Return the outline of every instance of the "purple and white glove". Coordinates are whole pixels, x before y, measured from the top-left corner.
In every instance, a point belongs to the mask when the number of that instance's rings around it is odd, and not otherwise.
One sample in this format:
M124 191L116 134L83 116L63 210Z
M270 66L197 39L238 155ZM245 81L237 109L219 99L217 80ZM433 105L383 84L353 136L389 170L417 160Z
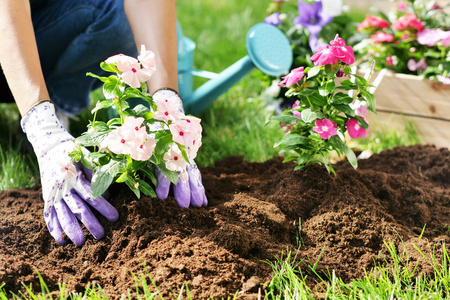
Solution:
M179 177L178 183L173 186L174 197L179 206L185 208L189 207L191 205L195 207L207 206L208 203L200 172L195 162L191 158L190 163L191 164L186 166L186 173ZM153 94L153 99L157 105L161 101L168 99L177 106L174 110L184 114L184 111L182 101L178 94L171 90L167 90L163 89L158 91ZM170 187L172 184L168 178L158 169L156 169L156 174L158 181L158 185L156 189L156 194L158 198L163 200L167 198L169 193Z
M63 127L56 116L54 105L50 102L43 102L33 107L21 120L21 125L36 154L39 165L44 203L44 218L50 233L55 239L57 243L62 245L67 242L62 236L63 231L80 248L85 242L83 229L77 220L82 222L85 226L96 239L104 238L105 233L103 228L89 207L93 207L110 221L115 222L118 218L118 211L101 196L94 200L91 194L90 181L93 172L86 168L80 163L73 163L68 155L76 146L71 135Z

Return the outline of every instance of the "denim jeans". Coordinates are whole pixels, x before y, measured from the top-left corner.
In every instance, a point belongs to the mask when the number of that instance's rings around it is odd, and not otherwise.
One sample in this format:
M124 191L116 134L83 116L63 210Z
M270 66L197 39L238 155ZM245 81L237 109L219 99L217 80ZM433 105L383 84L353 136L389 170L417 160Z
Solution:
M67 113L76 114L86 109L90 103L90 92L103 84L98 79L86 76L87 71L99 75L108 75L100 67L100 63L110 56L121 53L136 57L137 51L133 35L124 11L123 0L50 0L45 6L32 7L32 19L42 68L47 87L51 98L57 108Z

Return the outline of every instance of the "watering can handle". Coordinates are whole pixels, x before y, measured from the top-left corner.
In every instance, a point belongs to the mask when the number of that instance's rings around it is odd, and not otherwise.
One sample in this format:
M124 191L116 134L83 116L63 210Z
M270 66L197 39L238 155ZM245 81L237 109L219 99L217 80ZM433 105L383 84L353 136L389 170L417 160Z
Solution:
M293 56L289 41L284 34L277 28L271 25L261 23L254 26L248 31L246 44L248 55L244 57L220 73L215 76L192 93L182 95L186 112L193 114L197 114L210 105L216 99L235 84L253 69L255 66L265 73L274 76L279 76L286 73L291 66L293 60Z

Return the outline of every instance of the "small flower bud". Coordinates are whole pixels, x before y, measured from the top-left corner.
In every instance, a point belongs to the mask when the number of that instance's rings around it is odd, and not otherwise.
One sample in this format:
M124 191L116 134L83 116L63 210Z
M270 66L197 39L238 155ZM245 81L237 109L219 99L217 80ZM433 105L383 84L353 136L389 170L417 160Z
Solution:
M344 71L341 69L339 69L336 74L337 77L342 77L344 75Z

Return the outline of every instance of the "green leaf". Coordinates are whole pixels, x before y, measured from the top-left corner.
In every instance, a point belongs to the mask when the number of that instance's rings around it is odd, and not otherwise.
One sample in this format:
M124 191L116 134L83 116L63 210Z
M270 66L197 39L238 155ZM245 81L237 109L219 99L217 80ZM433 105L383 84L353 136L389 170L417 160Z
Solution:
M91 146L96 146L100 144L112 130L107 130L103 131L92 131L83 133L81 136L76 138L75 141L76 143L86 147Z
M145 181L140 179L137 179L137 181L139 185L139 190L143 192L146 195L150 195L152 197L156 197L156 194L152 187Z
M146 113L150 112L149 108L141 104L139 104L134 107L134 108L131 109L133 115L137 117L143 117L145 113Z
M357 120L359 124L362 128L367 130L369 126L368 124L362 117L358 116L354 116L354 120L355 119Z
M119 176L116 180L117 183L122 183L126 181L127 179L128 181L128 174L127 172L123 172L125 173L121 173L123 174Z
M95 166L96 168L96 166L90 158L90 157L83 154L81 157L81 161L84 166L89 169L93 169Z
M318 89L319 89L319 94L324 97L334 92L335 88L335 83L333 80L329 80L331 81L324 82L320 85Z
M94 169L91 184L91 191L92 195L95 199L102 195L109 187L113 181L115 176L120 172L120 168L124 167L123 161L112 158L108 164L101 166L99 166Z
M308 143L308 138L306 138L306 137L294 134L288 134L274 144L274 148L279 146L282 145L289 146L291 145L304 144Z
M90 127L91 125L91 128L97 131L105 131L109 130L109 127L105 122L101 121L94 121L96 122L91 122Z
M319 106L323 106L327 105L327 101L326 97L321 96L319 93L315 93L311 95L308 98L311 102Z
M168 151L171 146L173 142L172 137L172 135L171 134L160 138L157 142L154 152L155 157L157 158L157 162L160 163L162 160L163 155Z
M376 111L376 103L375 96L369 92L365 90L363 90L362 92L361 90L361 95L364 97L367 102L368 106L367 104L368 109L374 112Z
M91 111L92 114L97 111L101 109L107 108L111 106L113 103L113 102L109 100L105 100L103 101L99 101L97 102L95 107Z
M105 62L101 62L100 65L100 67L104 70L108 72L116 73L120 73L116 66L113 64L106 64Z
M171 171L167 169L164 162L160 162L162 163L157 164L157 166L160 170L172 183L176 185L178 183L179 177L178 173L174 171Z
M106 77L101 77L97 75L90 72L87 72L86 75L87 76L93 77L98 79L103 82L106 82L108 78Z
M356 155L354 153L338 136L332 136L330 139L330 140L335 147L340 151L346 155L347 159L354 169L356 169L358 166Z
M306 123L310 123L316 120L317 119L321 119L325 118L325 116L322 112L318 111L313 111L308 109L301 112L302 116L302 120Z
M353 98L344 93L340 92L337 92L333 97L331 103L336 104L349 104L353 102Z
M149 178L154 186L157 186L157 179L155 175L153 166L147 164L147 166L141 169L141 170L147 178Z
M129 178L125 182L129 188L133 191L138 199L140 199L140 192L139 188L137 189L136 190L135 185L136 183Z
M319 74L319 73L321 70L321 66L316 66L312 68L306 73L308 74L307 79L313 78L314 77Z
M342 81L339 83L343 86L349 86L354 85L353 81L352 83L349 79Z
M338 104L332 103L331 105L339 111L344 113L349 116L353 116L352 117L356 114L355 113L348 104Z
M190 163L190 161L188 155L187 150L185 146L178 143L177 144L179 148L182 153L182 155L185 161L189 163Z
M270 121L276 121L288 124L289 125L295 124L299 119L296 117L292 115L282 115L280 116L276 116L271 118Z
M105 98L110 99L114 98L115 96L119 97L122 95L125 88L125 83L120 80L117 76L113 75L111 75L104 84L103 87L103 93L105 97Z

